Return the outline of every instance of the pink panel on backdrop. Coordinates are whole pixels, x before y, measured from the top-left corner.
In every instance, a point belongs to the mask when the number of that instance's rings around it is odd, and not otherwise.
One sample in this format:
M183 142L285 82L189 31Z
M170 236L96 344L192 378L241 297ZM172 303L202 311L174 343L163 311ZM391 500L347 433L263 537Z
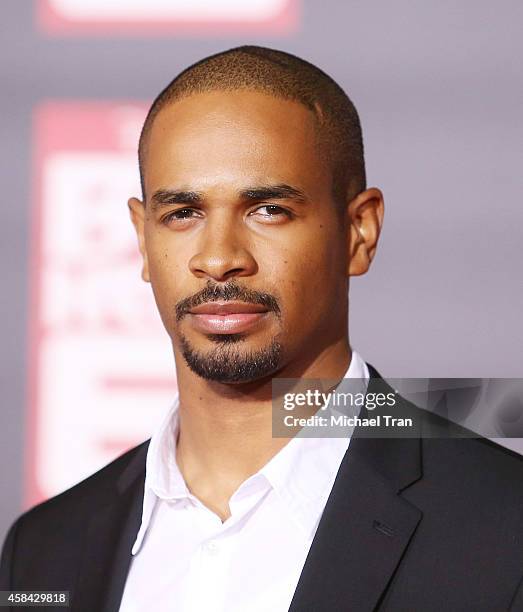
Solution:
M56 35L107 34L155 35L160 34L203 34L207 33L215 35L234 33L245 33L288 34L296 30L298 24L299 0L222 0L213 3L206 0L88 0L37 0L37 20L40 28L47 33Z
M91 473L131 446L147 438L172 401L176 388L170 342L157 314L149 285L140 279L141 260L126 204L129 195L140 195L136 149L139 132L146 112L145 105L134 103L51 102L38 107L34 116L35 162L31 250L30 361L26 505L32 504L70 486Z

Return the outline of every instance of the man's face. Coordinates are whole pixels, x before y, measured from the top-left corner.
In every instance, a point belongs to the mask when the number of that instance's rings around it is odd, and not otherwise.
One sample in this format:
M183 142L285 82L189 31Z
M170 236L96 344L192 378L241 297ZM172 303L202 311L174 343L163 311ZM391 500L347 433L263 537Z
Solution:
M144 257L143 279L150 280L163 323L171 338L177 355L181 354L193 371L205 378L225 382L247 382L269 376L291 363L309 363L324 347L347 334L347 274L348 240L347 225L333 200L331 174L318 147L314 115L301 104L250 91L219 91L192 95L162 109L152 124L144 167L146 198L145 210L137 200L129 201Z

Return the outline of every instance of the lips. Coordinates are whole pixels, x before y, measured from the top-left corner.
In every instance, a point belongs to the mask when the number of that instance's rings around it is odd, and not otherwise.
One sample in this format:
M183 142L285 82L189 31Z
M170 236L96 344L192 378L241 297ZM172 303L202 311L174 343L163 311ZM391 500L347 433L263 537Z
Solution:
M268 311L266 307L260 304L233 301L223 302L218 301L201 304L189 310L191 324L198 330L205 333L222 334L228 334L245 332L250 330L261 323L268 315Z
M225 315L243 313L256 313L267 312L267 308L260 304L232 301L222 302L216 301L218 302L213 302L201 304L193 308L188 311L192 314L219 315Z

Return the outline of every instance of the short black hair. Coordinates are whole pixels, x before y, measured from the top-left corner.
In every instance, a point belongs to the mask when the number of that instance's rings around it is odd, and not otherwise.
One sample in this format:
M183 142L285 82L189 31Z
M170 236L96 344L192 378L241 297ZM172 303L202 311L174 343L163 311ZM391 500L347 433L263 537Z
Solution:
M143 125L139 143L139 161L142 195L145 201L144 163L148 138L154 119L163 108L179 99L201 92L245 89L264 92L279 98L297 101L313 112L317 121L319 139L332 170L334 197L343 201L358 194L366 188L365 166L361 125L356 108L342 88L329 76L316 66L290 53L259 46L240 46L205 58L190 66L173 79L154 100Z

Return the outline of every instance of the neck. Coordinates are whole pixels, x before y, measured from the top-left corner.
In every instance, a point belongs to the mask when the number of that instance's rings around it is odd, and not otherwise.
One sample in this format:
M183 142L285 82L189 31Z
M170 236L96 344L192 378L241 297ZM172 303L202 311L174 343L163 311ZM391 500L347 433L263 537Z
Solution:
M228 500L242 482L258 471L288 442L290 438L273 438L272 433L272 378L245 384L224 384L206 381L190 371L182 357L177 355L177 376L179 392L179 436L177 446L177 462L189 489L197 497L224 520L229 516ZM284 367L275 375L280 378L309 378L341 379L349 366L352 354L348 341L345 337L327 348L308 364L293 363L292 367Z

